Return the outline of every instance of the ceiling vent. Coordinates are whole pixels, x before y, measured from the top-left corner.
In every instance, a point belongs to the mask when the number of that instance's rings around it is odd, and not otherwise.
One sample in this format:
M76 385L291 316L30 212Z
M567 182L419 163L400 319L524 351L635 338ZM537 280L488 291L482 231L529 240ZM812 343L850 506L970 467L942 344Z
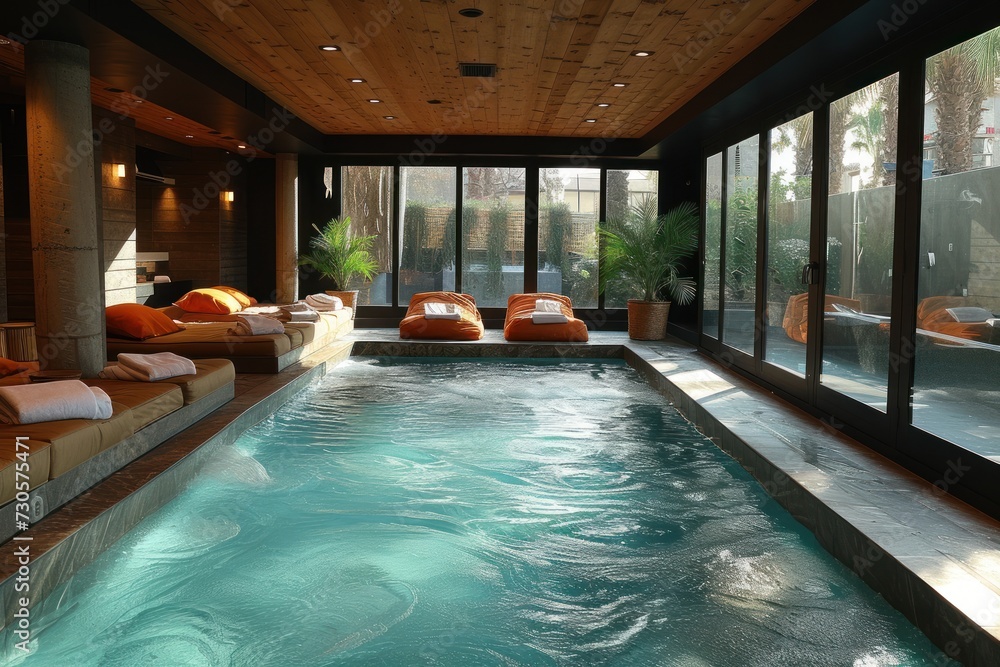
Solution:
M497 67L496 64L468 63L459 63L461 76L466 77L492 78L496 76Z

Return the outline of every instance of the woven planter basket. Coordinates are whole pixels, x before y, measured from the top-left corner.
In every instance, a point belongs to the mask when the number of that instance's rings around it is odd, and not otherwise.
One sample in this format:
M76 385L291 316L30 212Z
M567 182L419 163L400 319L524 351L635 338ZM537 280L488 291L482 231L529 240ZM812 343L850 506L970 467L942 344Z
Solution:
M357 305L359 290L347 291L326 290L326 294L340 298L345 306L352 308L352 320L356 318Z
M670 302L658 302L635 300L628 300L628 333L630 338L636 340L660 340L665 338Z

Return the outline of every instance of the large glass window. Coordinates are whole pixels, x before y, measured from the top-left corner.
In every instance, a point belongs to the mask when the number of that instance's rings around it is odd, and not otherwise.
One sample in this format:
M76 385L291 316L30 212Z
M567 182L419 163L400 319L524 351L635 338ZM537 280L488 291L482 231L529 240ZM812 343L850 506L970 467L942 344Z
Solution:
M993 133L996 126L998 58L997 47L1000 29L995 29L926 60L925 145L920 226L912 423L920 428L985 455L1000 456L1000 438L995 427L1000 420L1000 387L996 382L1000 364L1000 276L1000 167L992 167Z
M832 103L830 107L829 136L830 143L826 285L821 383L882 411L886 410L889 363L889 339L893 253L895 197L894 179L898 98L898 75L893 75Z
M726 152L727 167L726 176L726 200L723 216L726 234L725 255L725 276L723 342L749 354L754 354L754 345L756 285L757 221L759 146L759 137L755 135L729 148Z
M630 212L648 211L657 212L658 194L657 190L658 172L649 170L608 170L606 187L607 207L607 221L626 221ZM629 291L628 286L619 281L611 281L607 286L605 294L605 308L626 308L628 299L633 298L641 298L642 295Z
M809 113L787 122L771 130L769 134L770 146L767 221L767 251L768 265L766 273L765 349L764 360L804 376L806 363L807 319L809 304L808 286L802 282L804 268L809 262L811 219L813 136L813 114Z
M401 167L399 196L401 215L399 253L399 304L406 305L414 294L426 291L454 289L454 271L456 252L456 169L452 167ZM445 269L450 269L451 283L445 282Z
M722 213L723 196L722 186L723 154L721 152L708 158L706 166L705 253L702 329L705 334L715 339L719 338L719 302L721 271L721 249Z
M391 304L392 294L391 274L392 268L391 244L392 196L392 180L393 168L389 166L343 166L342 171L342 215L351 217L351 233L355 236L375 236L372 252L379 266L378 273L370 283L350 286L360 289L359 304L382 305Z
M462 291L474 295L480 307L506 307L507 297L511 294L523 292L524 272L525 170L521 168L468 167L463 170L462 247Z
M539 184L538 245L539 249L538 291L564 294L571 298L576 308L595 308L598 304L597 227L600 209L600 170L577 168L546 168L539 171Z

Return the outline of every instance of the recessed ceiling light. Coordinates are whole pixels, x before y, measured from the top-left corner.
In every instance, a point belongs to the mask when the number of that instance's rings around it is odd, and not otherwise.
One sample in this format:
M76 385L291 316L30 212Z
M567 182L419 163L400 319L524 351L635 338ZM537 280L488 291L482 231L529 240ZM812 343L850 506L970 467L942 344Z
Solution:
M185 135L185 138L189 139L194 138L194 135L187 134L189 135Z
M472 18L477 18L483 15L483 10L476 8L465 8L458 10L459 14L465 17Z
M0 45L6 45L10 44L10 41L8 39L0 37Z
M245 149L248 147L244 144L240 144L236 147L239 149Z
M617 82L612 84L614 88L615 87L621 88L626 87L627 83Z
M583 122L590 123L595 123L598 121L595 119L585 119L585 121Z
M386 120L393 120L397 117L390 115L386 115L388 116L384 116L382 117Z
M318 48L323 51L334 52L341 50L339 46L335 45L322 45Z
M174 120L173 117L169 116L167 116L163 118L165 119L164 120L170 121Z
M108 92L117 93L121 93L125 92L124 90L119 88L113 87L107 87L104 89Z
M145 102L145 100L137 98L135 100L134 98L134 103L139 104L141 104Z
M368 102L371 103L375 104L380 103L383 101L379 99L369 99Z
M602 102L603 103L599 103L595 106L602 108L606 108L611 106L610 103Z
M654 51L638 50L632 52L631 55L637 57L647 57L653 55Z
M441 100L435 99L430 99L432 100L427 100L427 103L430 104L440 104L442 103Z
M349 82L357 84L365 83L366 81L365 79L361 78L351 78L350 77Z

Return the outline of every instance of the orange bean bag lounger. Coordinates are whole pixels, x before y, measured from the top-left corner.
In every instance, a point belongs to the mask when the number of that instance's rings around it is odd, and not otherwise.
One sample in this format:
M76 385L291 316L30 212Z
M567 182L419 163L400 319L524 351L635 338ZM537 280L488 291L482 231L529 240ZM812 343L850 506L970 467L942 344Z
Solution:
M443 291L417 293L411 298L406 315L399 325L400 339L481 340L484 335L484 326L474 298L470 295ZM436 318L432 312L430 320L426 317L428 308L443 312ZM429 306L429 304L444 304L444 306Z
M808 338L808 320L807 315L808 293L801 293L790 297L787 304L782 323L783 328L790 339L805 344ZM835 310L835 305L841 305L859 312L861 308L859 300L828 294L825 295L824 312L831 312Z
M567 296L551 293L528 293L509 295L504 330L504 338L509 341L542 341L587 342L589 338L586 324L581 320L574 317L571 300ZM535 324L532 314L536 312L536 300L557 301L561 306L561 312L566 318L566 322Z
M990 343L995 330L990 321L992 313L976 306L968 298L957 296L935 296L923 299L919 304L917 310L917 328L926 331L940 333L959 338ZM975 315L975 311L981 311L981 315L975 316L971 320L961 321L963 309L969 315Z

